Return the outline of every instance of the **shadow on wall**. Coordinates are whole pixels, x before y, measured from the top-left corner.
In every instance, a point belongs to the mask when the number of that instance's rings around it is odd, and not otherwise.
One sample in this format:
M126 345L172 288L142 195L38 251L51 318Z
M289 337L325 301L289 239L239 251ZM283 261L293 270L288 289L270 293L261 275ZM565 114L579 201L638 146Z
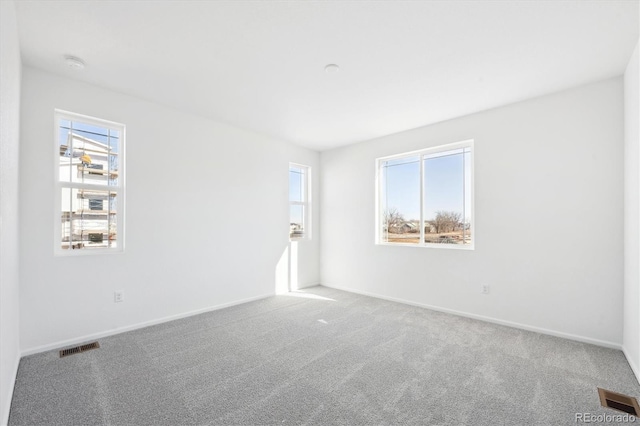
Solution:
M298 256L298 241L290 241L284 250L276 266L275 275L275 293L280 294L287 293L291 291L295 291L299 289L298 272L299 261Z

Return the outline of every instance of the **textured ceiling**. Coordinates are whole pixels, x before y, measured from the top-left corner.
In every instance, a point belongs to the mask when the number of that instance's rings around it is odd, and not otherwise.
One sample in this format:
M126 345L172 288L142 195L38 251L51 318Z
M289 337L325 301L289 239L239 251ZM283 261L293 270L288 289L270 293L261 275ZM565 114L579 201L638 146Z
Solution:
M16 1L23 63L32 66L153 101L320 150L378 137L622 74L638 38L638 0L621 1L187 1ZM82 57L88 66L79 73L65 66L62 58L66 53ZM340 64L339 73L325 74L325 64Z

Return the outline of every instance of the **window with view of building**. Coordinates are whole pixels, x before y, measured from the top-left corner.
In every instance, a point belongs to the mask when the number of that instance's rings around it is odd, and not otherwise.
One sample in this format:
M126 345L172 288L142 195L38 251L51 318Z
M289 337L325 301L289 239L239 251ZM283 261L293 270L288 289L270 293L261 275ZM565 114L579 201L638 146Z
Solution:
M290 215L290 239L295 239L310 238L310 167L296 164L290 164L289 171L289 193Z
M56 111L56 179L57 183L56 210L56 251L60 253L99 251L121 251L123 247L124 193L123 159L124 151L124 125L62 111Z
M474 248L473 205L473 141L466 141L377 159L377 221L376 238L378 244L396 244L420 246L456 248Z

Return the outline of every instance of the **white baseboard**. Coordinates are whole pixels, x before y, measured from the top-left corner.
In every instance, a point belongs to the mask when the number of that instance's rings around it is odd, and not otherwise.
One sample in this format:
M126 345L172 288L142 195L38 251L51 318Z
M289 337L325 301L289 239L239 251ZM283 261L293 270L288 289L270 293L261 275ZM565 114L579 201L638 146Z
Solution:
M225 308L267 298L275 295L275 293L270 293L262 295L244 299L221 304L209 307L169 316L132 325L120 327L105 331L90 334L75 338L69 339L27 349L21 352L21 356L26 356L68 346L77 344L96 339L114 335L167 322L192 316Z
M11 379L11 389L8 395L6 401L2 401L3 407L4 418L0 419L0 425L7 426L8 424L13 393L15 388L15 384L17 377L18 368L19 366L20 356L15 357L14 365L12 371L13 371Z
M346 287L323 283L322 286L381 299L396 302L460 316L525 330L581 342L609 348L613 349L622 350L622 345L616 343L563 332L538 327L491 317L444 308L437 306L414 302L404 299L389 297L371 292L363 291Z
M623 344L622 349L622 351L626 358L628 363L630 366L639 384L640 384L640 368L629 354L625 346Z

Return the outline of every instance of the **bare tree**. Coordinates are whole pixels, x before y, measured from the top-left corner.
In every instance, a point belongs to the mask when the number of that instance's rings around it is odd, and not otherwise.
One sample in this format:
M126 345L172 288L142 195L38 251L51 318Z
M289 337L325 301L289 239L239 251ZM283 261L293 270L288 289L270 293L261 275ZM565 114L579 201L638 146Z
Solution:
M454 231L461 226L461 213L452 211L437 211L436 216L434 220L428 221L429 224L435 228L436 233L450 232Z
M399 228L405 221L405 220L402 214L398 212L397 208L391 208L384 211L384 230L388 232L393 228Z

